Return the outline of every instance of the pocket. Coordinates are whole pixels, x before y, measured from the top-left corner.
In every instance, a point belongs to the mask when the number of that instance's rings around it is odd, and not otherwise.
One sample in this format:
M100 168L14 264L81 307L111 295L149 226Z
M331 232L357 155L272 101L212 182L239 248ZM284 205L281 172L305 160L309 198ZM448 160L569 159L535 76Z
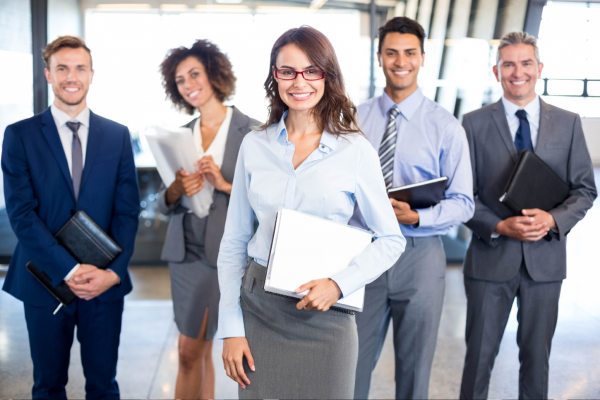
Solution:
M247 292L252 293L254 288L255 282L255 278L246 274L243 278L242 284L242 288L247 291Z

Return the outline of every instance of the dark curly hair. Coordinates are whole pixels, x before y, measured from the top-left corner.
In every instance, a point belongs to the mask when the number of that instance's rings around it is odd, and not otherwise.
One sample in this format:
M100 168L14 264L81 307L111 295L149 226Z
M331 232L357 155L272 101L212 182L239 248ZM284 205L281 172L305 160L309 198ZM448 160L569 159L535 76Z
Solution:
M323 33L309 26L302 26L287 31L278 38L272 49L270 58L269 73L264 85L268 102L269 116L267 122L260 127L263 129L279 121L288 108L279 95L277 82L274 76L273 70L276 66L276 59L281 48L289 44L294 44L304 51L311 63L326 72L325 79L325 90L322 98L312 111L319 129L326 130L333 135L337 136L345 134L361 133L356 120L357 108L346 95L343 77L333 46Z
M224 102L234 94L235 88L236 78L233 72L231 63L227 55L220 51L217 45L207 40L197 40L190 49L183 46L169 50L164 60L160 65L160 71L162 75L162 84L165 90L166 97L171 100L176 107L187 112L190 116L194 114L195 108L183 99L178 90L175 77L176 70L180 63L189 57L194 57L200 61L203 65L214 93L219 101Z
M421 52L424 53L424 42L426 35L424 29L418 22L407 17L395 17L386 22L384 26L380 27L378 36L379 40L379 53L381 53L383 44L385 37L388 33L396 32L402 34L413 34L419 39L421 47Z

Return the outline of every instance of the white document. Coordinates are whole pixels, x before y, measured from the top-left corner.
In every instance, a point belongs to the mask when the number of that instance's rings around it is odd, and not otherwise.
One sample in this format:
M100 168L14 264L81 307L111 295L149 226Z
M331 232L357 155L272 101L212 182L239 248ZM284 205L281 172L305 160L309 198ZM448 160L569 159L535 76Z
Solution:
M367 231L300 212L280 207L278 213L269 258L267 275L264 287L265 291L297 298L303 298L308 292L298 293L294 292L298 287L312 280L330 277L336 273L348 267L355 257L362 253L372 240L372 233ZM350 295L342 298L333 306L348 310L362 312L364 300L364 287Z
M160 127L156 127L144 133L151 151L155 159L159 174L167 189L175 179L175 175L178 170L183 169L188 172L193 173L197 169L193 164L202 157L195 145L191 129L187 128L181 128L167 129ZM190 210L201 219L209 214L209 208L212 203L212 196L209 190L203 190L190 197L182 196L181 204Z

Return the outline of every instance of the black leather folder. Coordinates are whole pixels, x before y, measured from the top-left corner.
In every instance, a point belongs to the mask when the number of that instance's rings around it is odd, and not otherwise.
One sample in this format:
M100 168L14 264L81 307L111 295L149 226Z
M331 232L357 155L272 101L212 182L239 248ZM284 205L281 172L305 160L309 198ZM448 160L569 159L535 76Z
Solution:
M570 190L569 186L545 163L533 152L529 150L523 150L519 155L519 159L513 170L504 190L504 195L499 199L516 215L522 215L522 210L536 208L546 211L553 209L560 204L568 197Z
M108 235L83 211L79 211L54 235L58 242L62 246L74 257L76 261L82 264L90 264L102 269L106 268L122 251L116 242ZM26 266L28 271L56 298L64 305L67 306L72 302L75 296L65 282L61 282L58 286L54 287L49 276L44 272L40 270L30 261Z
M448 179L446 176L414 184L388 189L388 197L404 202L408 203L412 209L421 209L433 206L439 203L443 198Z

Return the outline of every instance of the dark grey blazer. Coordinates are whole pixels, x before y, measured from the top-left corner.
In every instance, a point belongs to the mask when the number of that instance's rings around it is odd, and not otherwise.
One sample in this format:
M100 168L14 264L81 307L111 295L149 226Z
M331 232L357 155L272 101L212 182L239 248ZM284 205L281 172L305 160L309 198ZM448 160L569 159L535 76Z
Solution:
M551 241L523 242L505 236L495 239L490 238L497 224L513 214L499 201L506 183L518 157L510 132L502 102L497 102L465 115L463 121L469 144L473 173L473 183L475 203L475 214L466 224L474 233L464 264L464 274L470 278L502 282L514 277L524 260L528 272L535 282L558 281L566 278L566 234L583 218L597 196L592 163L583 134L581 121L578 115L548 104L540 99L540 121L538 138L535 153L571 187L570 195L562 204L550 211L556 222L558 233Z
M169 206L166 203L166 189L163 185L159 193L158 208L161 213L171 216L161 259L170 262L182 262L185 258L186 252L185 248L183 218L188 209L180 205L179 201ZM221 173L227 182L232 182L240 146L245 135L251 131L253 127L260 125L260 123L240 112L237 108L233 107L233 112L226 143ZM220 244L223 234L229 200L229 195L215 189L207 221L205 241L205 250L209 263L216 267ZM196 118L184 126L192 129L198 118Z

